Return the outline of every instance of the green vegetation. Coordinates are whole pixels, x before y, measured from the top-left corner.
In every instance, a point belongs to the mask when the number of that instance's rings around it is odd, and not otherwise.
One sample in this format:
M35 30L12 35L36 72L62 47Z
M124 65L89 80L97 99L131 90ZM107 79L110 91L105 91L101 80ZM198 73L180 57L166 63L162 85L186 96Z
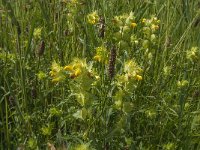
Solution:
M17 149L86 150L154 150L158 149L169 150L195 150L200 149L200 14L200 5L199 1L179 0L108 0L91 1L81 0L0 0L0 132L0 149Z

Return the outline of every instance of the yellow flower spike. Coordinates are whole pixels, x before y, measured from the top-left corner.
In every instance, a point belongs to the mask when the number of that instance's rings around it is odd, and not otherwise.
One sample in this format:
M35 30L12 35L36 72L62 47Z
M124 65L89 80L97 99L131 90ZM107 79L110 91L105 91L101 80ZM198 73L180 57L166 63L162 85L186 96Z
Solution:
M142 76L138 75L136 75L135 78L137 81L141 81L143 79Z
M84 66L81 62L77 62L76 65L75 63L73 67L76 69L77 68L82 68Z
M64 67L62 67L57 63L54 61L52 64L52 68L51 66L52 71L57 72L61 71L63 68Z
M52 78L52 82L56 83L57 82L61 82L65 80L65 77L64 68L54 61L52 64L51 69L51 71L49 73Z
M53 81L51 82L55 83L59 82L61 79L58 77L51 80Z
M72 63L71 65L73 66L74 70L78 68L85 68L87 66L86 61L85 59L81 59L75 58Z
M93 59L96 61L100 62L101 60L101 56L97 55L96 56L95 55Z
M95 60L99 62L106 63L106 62L108 58L108 53L107 49L103 46L99 46L101 47L96 47L95 49L96 53L94 57L92 58Z
M41 80L47 77L47 76L44 72L40 71L39 72L37 75L38 79Z
M70 65L65 66L63 69L67 71L70 71L70 76L69 74L70 78L71 78L73 79L80 75L82 74L80 73L83 73L86 68L87 70L87 64L85 59L74 58L72 62L71 64L70 62Z
M153 17L152 20L153 22L157 22L158 18L157 17Z
M57 72L53 71L49 71L51 72L49 73L51 77L53 77L57 75Z
M74 74L76 77L80 75L81 74L81 70L79 69L77 69Z
M189 85L189 82L186 80L180 80L182 81L178 81L177 84L178 87L181 88L185 87Z
M152 20L154 23L160 23L160 19L159 21L157 17L153 17Z
M52 71L49 72L50 76L54 76L56 74Z
M135 62L131 60L130 60L126 62L125 61L124 72L131 73L129 72L133 72L134 68L136 68L136 66L137 66Z
M95 24L99 21L99 17L96 11L93 12L87 15L88 24L89 23L91 24Z
M128 73L124 75L126 76L125 77L126 81L127 81L132 78L132 74Z
M186 54L186 58L191 61L194 62L198 60L199 56L199 48L197 47L192 47L191 49L187 50Z
M159 29L159 25L156 25L155 28L156 30Z
M144 17L142 20L142 23L145 23L146 21L146 19Z
M73 69L73 66L69 65L68 65L64 67L64 70L69 71L71 71L72 73Z
M151 27L152 30L158 30L159 28L159 26L154 24L152 24Z
M41 38L41 34L42 28L37 28L35 29L33 34L35 38L40 39Z
M134 28L138 25L137 24L133 22L133 24L132 22L130 26L132 27L130 28Z

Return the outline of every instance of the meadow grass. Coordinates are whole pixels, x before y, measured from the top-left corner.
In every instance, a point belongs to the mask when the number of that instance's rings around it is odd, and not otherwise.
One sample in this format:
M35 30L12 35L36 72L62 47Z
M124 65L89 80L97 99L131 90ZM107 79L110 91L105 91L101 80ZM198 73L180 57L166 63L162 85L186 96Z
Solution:
M92 0L88 1L84 0L17 0L0 0L0 7L0 138L0 149L53 149L86 150L93 149L102 150L147 150L161 149L170 150L180 149L185 150L200 149L200 46L200 2L185 0L143 0L125 0L121 1L117 0Z

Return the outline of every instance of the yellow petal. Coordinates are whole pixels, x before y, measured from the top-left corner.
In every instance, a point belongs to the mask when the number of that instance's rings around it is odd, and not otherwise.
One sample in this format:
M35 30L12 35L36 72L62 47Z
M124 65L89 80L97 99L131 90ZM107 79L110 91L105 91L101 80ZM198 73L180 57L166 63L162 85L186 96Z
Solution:
M69 71L73 71L73 66L68 65L64 67L64 70Z
M143 79L142 76L138 75L135 76L136 80L141 81Z
M101 61L101 56L97 55L96 56L95 55L93 59L99 62Z
M135 23L131 23L130 27L131 26L133 28L134 28L138 25Z

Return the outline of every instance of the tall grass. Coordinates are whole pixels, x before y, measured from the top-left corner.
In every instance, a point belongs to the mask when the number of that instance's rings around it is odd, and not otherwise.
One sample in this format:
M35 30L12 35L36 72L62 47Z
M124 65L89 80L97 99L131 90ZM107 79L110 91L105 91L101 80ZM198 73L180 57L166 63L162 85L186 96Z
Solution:
M0 126L0 149L79 149L114 149L164 149L168 150L179 149L200 149L199 137L200 133L200 93L200 33L200 7L198 1L179 0L175 1L167 0L163 1L149 0L143 1L137 0L133 1L127 0L122 1L112 0L87 1L71 0L35 0L21 0L17 1L0 0L0 7ZM121 33L115 22L114 16L129 16L132 11L136 25L132 24L133 29L126 32L124 27ZM154 15L160 20L159 28L149 34L142 22L143 18L152 19ZM97 12L97 22L90 24L87 17L93 12ZM74 64L79 70L69 70ZM129 40L132 35L136 36L134 40ZM100 57L98 50L104 54ZM99 18L105 20L100 23ZM127 74L129 78L124 79ZM104 37L100 32L105 33ZM131 77L133 73L137 73Z

